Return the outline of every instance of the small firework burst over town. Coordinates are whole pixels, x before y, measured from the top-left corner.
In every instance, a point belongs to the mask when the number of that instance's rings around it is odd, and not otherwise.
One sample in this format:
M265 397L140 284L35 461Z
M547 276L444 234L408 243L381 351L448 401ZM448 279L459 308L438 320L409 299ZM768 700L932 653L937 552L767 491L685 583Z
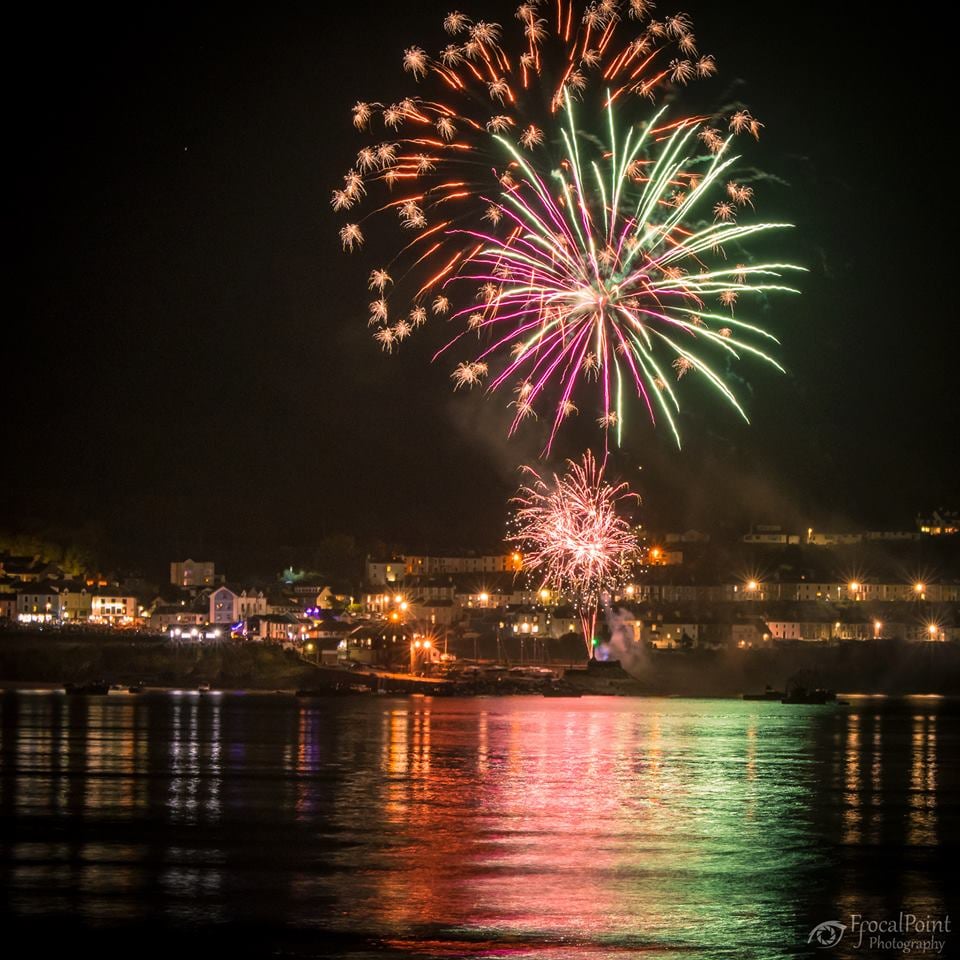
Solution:
M580 617L587 650L591 650L599 605L604 594L617 588L630 572L638 554L639 540L626 511L640 500L625 483L614 484L605 478L605 464L599 464L589 450L579 462L567 461L565 472L545 478L532 467L523 468L527 478L512 500L514 511L511 526L511 539L523 553L525 570L540 586L573 598Z

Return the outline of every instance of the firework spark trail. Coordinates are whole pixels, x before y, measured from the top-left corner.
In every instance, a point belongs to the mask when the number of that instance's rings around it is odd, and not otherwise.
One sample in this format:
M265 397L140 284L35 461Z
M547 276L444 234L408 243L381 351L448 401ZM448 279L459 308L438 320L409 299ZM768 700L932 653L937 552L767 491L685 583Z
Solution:
M547 481L534 468L524 467L529 479L520 488L512 500L514 508L510 538L523 553L525 569L539 579L540 586L573 597L581 622L585 642L590 653L601 595L617 588L630 571L637 554L638 538L623 511L629 500L638 500L625 483L614 484L605 479L605 465L599 465L589 450L578 463L568 460L566 472Z
M515 377L528 388L516 406L510 433L542 412L549 427L545 453L591 383L599 394L596 421L608 442L621 443L631 394L653 420L664 419L679 445L677 386L669 381L696 373L747 418L725 378L726 361L748 354L782 369L763 347L775 337L735 315L741 304L793 288L776 281L793 265L752 262L743 245L787 223L737 223L738 214L754 207L754 189L735 179L731 140L740 133L758 138L762 124L742 107L727 118L668 117L665 106L649 108L647 120L618 129L618 114L636 115L627 95L654 100L695 78L713 75L716 61L698 53L689 18L684 13L653 20L647 0L599 0L575 17L573 2L557 0L556 6L523 2L515 14L523 37L516 53L503 38L503 27L453 12L443 27L455 41L434 58L417 46L404 51L403 68L417 81L437 82L440 93L388 103L358 103L354 108L354 126L368 131L379 116L389 139L363 148L331 202L338 211L360 205L370 187L405 188L367 214L399 217L399 229L414 233L391 264L370 274L379 293L368 322L382 348L390 353L432 314L463 327L438 353L467 346L472 353L453 372L455 386L499 388ZM575 118L575 102L592 94L601 98L583 113L604 118L605 147L595 132L584 133ZM340 229L344 250L362 249L364 218ZM388 295L414 281L417 286L410 308L394 314Z
M559 201L507 139L496 137L515 158L522 178L500 201L504 219L513 218L521 232L506 241L491 233L460 231L483 245L455 282L479 282L481 291L495 290L453 314L454 319L481 314L480 327L495 337L476 358L487 364L519 337L519 344L489 385L493 391L515 376L534 384L525 399L530 407L560 381L561 386L546 447L547 453L563 420L578 377L595 379L601 384L600 425L621 439L624 407L623 386L627 381L652 416L661 412L679 443L676 415L680 408L677 394L664 373L668 364L679 378L696 370L746 419L744 410L713 364L711 355L753 355L781 370L780 364L756 343L777 340L769 333L733 315L732 304L742 296L796 291L776 280L795 266L777 263L708 267L704 259L711 251L787 225L778 223L739 224L732 218L690 226L693 208L718 184L736 159L720 151L705 160L695 184L680 200L674 199L677 172L693 162L684 152L698 125L681 124L659 145L653 172L639 187L625 212L618 203L634 184L625 174L656 135L657 118L636 137L633 128L627 132L622 159L613 151L607 162L609 181L605 187L601 165L593 164L600 194L615 197L615 205L594 207L584 192L571 103L566 104L569 179L557 173L561 188ZM510 432L518 428L525 411L517 410ZM461 333L438 352L437 357L463 339ZM731 312L717 313L726 302Z

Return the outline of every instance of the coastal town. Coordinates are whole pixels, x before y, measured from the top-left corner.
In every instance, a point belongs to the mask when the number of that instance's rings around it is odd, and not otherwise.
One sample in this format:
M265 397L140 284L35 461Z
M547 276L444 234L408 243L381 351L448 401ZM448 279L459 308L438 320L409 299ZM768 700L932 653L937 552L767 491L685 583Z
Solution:
M557 594L526 571L520 551L366 554L354 575L289 567L272 576L236 581L212 559L170 561L168 582L156 583L141 575L92 572L45 556L0 552L0 623L4 631L35 634L37 644L52 633L145 635L179 645L264 644L287 649L320 666L379 668L420 675L440 673L452 663L489 661L523 665L583 662L587 657L574 597ZM631 576L608 600L623 636L639 649L664 651L750 649L890 640L911 643L943 643L960 641L960 571L954 566L960 521L956 513L944 510L917 517L914 529L886 531L793 530L773 524L757 524L734 539L722 541L702 531L643 533L644 548ZM595 648L610 640L609 622L591 640Z

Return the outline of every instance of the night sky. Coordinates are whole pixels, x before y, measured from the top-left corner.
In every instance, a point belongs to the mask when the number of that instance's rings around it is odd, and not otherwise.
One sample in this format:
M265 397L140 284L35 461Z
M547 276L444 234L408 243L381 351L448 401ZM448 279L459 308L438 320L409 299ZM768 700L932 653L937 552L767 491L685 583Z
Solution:
M330 19L317 4L273 3L256 10L172 5L130 8L123 19L89 7L62 14L36 7L9 29L7 150L13 299L2 350L7 415L0 528L92 528L117 558L156 564L178 555L229 557L252 566L281 545L292 553L336 531L423 547L495 544L519 464L540 449L533 435L507 442L505 400L450 393L449 366L427 362L440 333L429 326L392 358L382 355L365 328L369 258L341 255L329 196L363 140L350 126L349 108L356 99L397 99L414 87L399 66L403 48L415 42L436 50L447 5L424 3L408 18L394 5L346 4ZM718 56L720 75L709 83L719 103L733 89L767 125L751 159L790 185L758 188L761 215L789 217L799 228L789 237L792 258L810 267L801 298L780 299L764 322L782 338L787 377L745 363L737 368L752 426L694 389L682 421L683 453L637 413L616 470L644 495L646 522L658 528L762 520L907 527L915 511L957 502L958 406L946 386L958 355L951 242L946 242L952 163L946 55L904 16L870 16L832 4L701 3L687 3L701 48ZM556 453L575 455L601 434L578 426ZM512 25L513 5L487 3L464 11Z

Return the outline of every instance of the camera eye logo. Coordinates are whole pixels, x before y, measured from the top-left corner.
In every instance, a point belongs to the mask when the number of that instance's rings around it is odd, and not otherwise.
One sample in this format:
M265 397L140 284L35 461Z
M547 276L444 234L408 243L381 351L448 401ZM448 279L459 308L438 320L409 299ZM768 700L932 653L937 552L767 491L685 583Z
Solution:
M840 942L847 926L836 920L821 922L812 929L808 938L808 944L812 943L821 949L834 947Z

